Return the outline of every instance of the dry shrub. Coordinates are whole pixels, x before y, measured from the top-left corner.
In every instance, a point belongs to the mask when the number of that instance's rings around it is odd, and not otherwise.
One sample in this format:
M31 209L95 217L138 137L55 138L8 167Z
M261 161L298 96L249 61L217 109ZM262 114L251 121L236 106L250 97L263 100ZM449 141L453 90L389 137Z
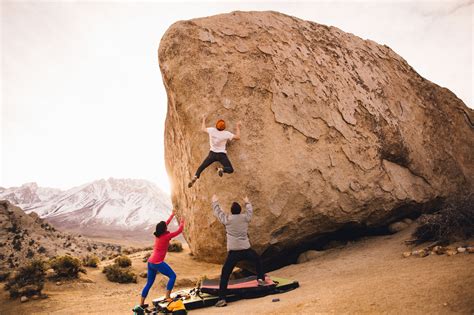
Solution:
M117 265L123 268L128 267L130 267L132 264L132 262L130 258L126 256L118 256L114 261Z
M107 258L110 260L114 259L115 258L120 256L120 254L114 253L116 254L112 254Z
M168 247L168 251L171 252L181 252L183 251L183 247L181 242L174 240L172 241L171 241Z
M50 267L55 271L56 278L65 279L78 278L80 272L85 273L87 272L82 266L81 261L77 258L67 255L53 258L50 262Z
M133 247L129 247L131 248L127 248L123 250L122 251L123 254L128 255L136 253L140 251L144 251L142 249Z
M137 275L133 272L132 271L130 267L123 268L118 265L117 263L104 267L103 272L106 276L108 280L112 282L125 283L132 283L130 282L136 283L137 281Z
M0 271L0 282L2 282L8 279L10 275L10 271Z
M87 267L90 267L97 268L100 261L98 257L95 255L87 255L87 256L83 258L83 265Z
M45 283L47 265L45 261L39 260L34 260L25 266L19 268L14 274L14 276L9 279L5 285L5 289L9 291L11 299L22 296L27 296L40 295Z
M150 252L148 252L148 253L144 255L143 259L143 263L144 261L146 263L150 257L152 253Z
M419 225L413 234L416 244L420 244L427 241L438 242L444 244L448 244L455 241L465 239L474 236L474 193L457 200L448 201L439 211L433 214L423 214L418 220Z

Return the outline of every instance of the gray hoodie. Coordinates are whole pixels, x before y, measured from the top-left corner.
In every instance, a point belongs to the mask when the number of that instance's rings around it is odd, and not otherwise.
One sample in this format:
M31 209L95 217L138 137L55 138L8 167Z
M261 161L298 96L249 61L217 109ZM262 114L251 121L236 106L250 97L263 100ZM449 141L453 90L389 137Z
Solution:
M218 202L213 202L212 206L214 214L218 219L221 223L225 225L227 236L227 251L236 250L242 250L247 249L251 247L248 236L248 225L252 217L253 213L253 209L251 203L245 203L246 213L234 214L225 214L222 210Z

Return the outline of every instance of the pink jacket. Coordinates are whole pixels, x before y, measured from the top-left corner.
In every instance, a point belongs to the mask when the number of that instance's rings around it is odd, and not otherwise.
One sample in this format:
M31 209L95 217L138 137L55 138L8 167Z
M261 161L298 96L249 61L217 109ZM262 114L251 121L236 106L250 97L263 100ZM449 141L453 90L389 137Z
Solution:
M154 248L153 253L147 261L154 264L158 264L164 261L168 248L171 239L175 237L180 234L183 230L184 226L184 222L181 222L177 230L173 232L168 231L158 237L155 237ZM168 226L174 216L173 212L166 222Z

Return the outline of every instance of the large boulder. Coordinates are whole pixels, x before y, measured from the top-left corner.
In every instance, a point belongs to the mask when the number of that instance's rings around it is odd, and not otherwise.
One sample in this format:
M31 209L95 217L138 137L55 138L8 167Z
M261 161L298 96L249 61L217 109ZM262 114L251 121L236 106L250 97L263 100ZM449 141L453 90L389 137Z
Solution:
M162 38L159 49L159 62L168 97L168 108L165 133L165 160L172 183L172 200L178 216L187 218L185 236L194 255L206 261L219 262L225 258L225 231L211 212L210 197L216 192L224 209L228 210L232 202L248 195L255 207L255 214L249 230L251 242L267 263L302 248L322 235L352 226L367 227L383 226L407 215L426 210L445 198L461 195L473 189L474 167L474 136L472 111L451 92L421 77L407 62L388 47L330 27L274 12L234 12L229 14L177 22L170 27ZM217 177L214 166L207 169L192 189L187 189L187 183L209 151L208 135L200 130L201 116L208 114L208 125L213 125L218 118L225 118L232 131L238 119L242 121L242 139L228 146L228 154L235 168L235 174Z

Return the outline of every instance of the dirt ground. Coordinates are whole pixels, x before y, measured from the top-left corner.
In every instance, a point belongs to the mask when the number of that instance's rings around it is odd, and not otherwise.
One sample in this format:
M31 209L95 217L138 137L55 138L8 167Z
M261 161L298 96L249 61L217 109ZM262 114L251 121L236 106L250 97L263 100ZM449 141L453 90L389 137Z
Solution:
M410 229L394 235L374 237L351 243L341 248L328 250L323 256L303 264L291 265L270 273L276 276L299 280L300 288L287 293L231 303L226 308L211 308L189 311L193 314L348 314L474 314L474 254L460 254L453 256L430 256L423 258L402 258L400 254L408 249L402 242L410 237ZM47 283L44 292L49 295L48 299L21 303L17 300L10 300L3 289L0 293L0 314L131 314L131 308L138 303L141 290L147 280L140 277L137 284L117 284L107 281L101 271L88 268L88 274L78 281L67 282L58 286L54 283ZM189 286L201 276L205 275L209 277L218 276L220 271L220 265L195 262L187 251L181 253L169 253L166 260L178 274L177 284ZM150 292L150 299L164 294L163 284L165 279L160 276ZM143 252L131 255L134 267L139 272L146 271L146 264L142 262ZM272 298L279 298L280 302L272 302Z

